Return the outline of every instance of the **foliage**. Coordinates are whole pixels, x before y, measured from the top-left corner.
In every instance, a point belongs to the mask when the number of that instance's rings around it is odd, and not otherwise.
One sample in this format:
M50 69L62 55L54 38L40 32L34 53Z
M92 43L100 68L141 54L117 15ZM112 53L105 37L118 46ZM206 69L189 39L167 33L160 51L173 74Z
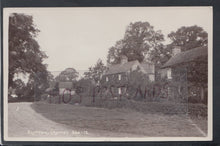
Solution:
M157 74L157 70L161 68L159 67L163 67L161 66L166 63L171 57L172 52L172 48L169 46L160 44L150 51L150 59L155 65L155 69Z
M54 88L55 91L59 91L59 82L56 82Z
M26 95L30 96L34 95L32 90L34 82L32 81L33 77L36 72L47 72L46 65L42 63L44 59L47 58L46 54L40 50L40 47L38 43L35 39L38 34L39 31L34 24L32 16L27 15L23 14L14 13L9 16L9 87L16 88L18 82L23 85L24 85L22 80L17 81L13 81L15 80L15 74L20 74L20 73L29 75L29 81L26 86L25 89L24 93L20 93L20 91L16 91L20 96L24 96ZM47 78L44 78L44 79L43 83L47 84ZM45 86L47 85L42 85Z
M107 69L105 65L103 64L102 60L99 59L95 65L94 67L89 67L89 71L84 73L84 77L85 79L89 79L95 81L95 83L101 82L100 81L101 79L103 74L106 70Z
M34 73L40 71L44 71L46 70L46 66L42 63L43 59L47 57L45 53L41 51L37 41L34 39L40 30L36 29L33 23L32 16L30 16L22 14L13 13L9 18L9 86L13 86L13 82L14 74L17 73Z
M82 96L88 95L86 96L91 95L91 92L92 90L95 86L92 81L91 79L87 79L83 78L78 81L77 82L75 87L76 89L77 94L84 95Z
M74 68L68 68L63 71L56 77L56 81L61 82L74 81L78 78L79 74Z
M154 113L161 114L166 114L170 115L175 114L184 114L188 113L191 116L196 117L200 116L201 117L207 117L207 106L206 106L203 104L180 103L170 102L146 102L134 100L129 100L125 98L121 99L122 100L106 99L102 99L100 98L95 100L95 102L92 102L92 98L91 97L89 98L82 98L82 100L81 104L85 106L88 106L105 108L109 109L122 108L127 110L136 111L147 114L156 114Z
M22 97L23 93L25 90L25 85L23 81L20 79L18 79L14 81L15 89L15 93L18 97Z
M188 79L192 85L203 86L203 87L207 87L208 79L208 60L207 56L205 57L201 57L196 60L192 62L188 65L188 75L187 73Z
M55 82L55 79L52 73L48 71L47 72L47 79L50 83Z
M131 98L133 97L142 99L146 98L145 94L144 96L145 90L150 84L151 83L147 75L143 73L138 69L137 70L130 72L129 76L128 77L128 90L129 96L133 96Z
M202 57L192 62L188 65L188 71L187 75L188 77L189 85L188 85L190 89L193 88L193 95L190 91L189 94L189 99L194 102L195 102L194 99L198 101L198 102L202 102L206 104L207 104L207 102L208 92L206 91L208 87L208 62L207 55L206 57ZM193 87L199 87L199 91L198 92L196 88Z
M157 80L158 81L150 81L148 75L147 75L143 73L138 70L134 70L136 71L131 72L128 77L128 87L127 92L129 93L129 97L136 100L151 101L149 102L155 101L159 102L168 101L168 94L167 87L169 84L167 80L162 78Z
M140 62L144 61L145 55L156 55L155 53L153 54L150 53L152 49L153 49L162 45L161 43L164 39L163 34L159 31L155 31L151 25L147 22L136 22L134 23L130 23L130 24L127 28L125 33L124 38L116 42L115 46L111 47L109 50L107 58L107 62L110 64L115 64L119 63L120 59L120 56L124 55L128 57L128 61L138 60Z
M194 25L196 26L192 26L186 27L184 26L180 28L175 32L171 32L168 36L171 40L172 41L171 45L174 46L181 46L182 51L184 51L198 47L205 46L207 46L208 42L208 34L207 32L202 29L204 28Z
M24 97L34 97L35 100L39 100L40 95L44 93L47 88L49 87L48 73L47 71L45 72L38 72L34 74L30 74L28 82L25 88L27 90L24 93Z

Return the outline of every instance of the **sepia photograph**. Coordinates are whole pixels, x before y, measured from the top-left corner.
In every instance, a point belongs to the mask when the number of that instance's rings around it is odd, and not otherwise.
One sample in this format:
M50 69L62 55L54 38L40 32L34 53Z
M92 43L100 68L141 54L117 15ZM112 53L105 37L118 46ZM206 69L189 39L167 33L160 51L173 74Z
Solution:
M4 85L4 97L3 101L4 107L4 140L9 141L144 141L212 141L213 130L212 111L213 102L212 91L212 28L213 22L212 17L212 7L204 7L85 7L53 8L3 8L3 21Z

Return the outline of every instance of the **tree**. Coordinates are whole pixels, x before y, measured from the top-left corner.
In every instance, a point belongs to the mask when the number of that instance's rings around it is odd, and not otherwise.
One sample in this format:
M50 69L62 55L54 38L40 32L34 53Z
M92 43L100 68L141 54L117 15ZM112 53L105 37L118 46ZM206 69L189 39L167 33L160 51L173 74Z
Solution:
M94 87L94 83L93 85L92 80L87 78L88 79L84 78L81 78L80 81L79 79L75 85L76 92L78 92L77 94L83 95L84 96L88 96L92 95L92 90Z
M120 40L116 42L115 46L112 46L108 51L107 59L107 63L112 64L116 64L120 62L120 55L122 55L121 53L121 49L122 51L124 44L123 46L124 40Z
M207 89L208 85L208 60L207 56L205 57L201 57L196 60L192 62L187 66L188 70L187 76L188 78L189 83L188 86L191 87L199 87L200 89L200 93L197 95L200 96L201 101L206 103L207 102L205 98L207 93L205 93L205 89Z
M25 86L24 82L20 79L18 79L14 81L15 86L16 84L15 90L15 94L19 97L21 97L22 96L24 91L25 91Z
M147 22L136 22L134 23L130 23L130 24L127 28L123 39L117 42L116 42L115 46L111 47L109 50L107 60L108 63L113 64L119 63L120 59L120 56L123 55L127 56L129 61L137 60L141 63L144 59L146 54L148 54L149 55L151 50L160 45L161 45L161 43L164 39L164 37L161 31L155 31L151 25Z
M56 78L56 81L61 82L66 82L71 81L69 82L76 81L77 77L78 79L79 73L73 68L68 68L66 69L59 74Z
M139 100L142 99L149 98L149 95L147 95L151 93L150 89L151 91L153 83L153 82L150 81L148 75L143 73L140 69L141 68L137 68L137 69L131 72L130 73L128 76L128 89L127 89L129 96Z
M40 100L41 95L44 94L45 91L48 87L49 89L50 84L49 86L50 81L48 76L49 72L45 71L46 72L38 72L34 74L32 74L29 76L29 80L26 87L27 91L25 95L26 97L31 96L33 96L35 101L38 100Z
M105 65L103 64L102 60L99 59L95 65L94 67L90 67L88 72L85 72L84 74L84 78L86 79L90 79L94 81L96 82L94 83L98 83L100 81L103 74L106 70L107 69Z
M52 73L48 71L47 79L50 83L55 81L54 77Z
M170 59L172 53L172 49L169 45L165 45L161 44L157 46L152 49L149 54L150 54L149 57L152 62L154 62L156 69L156 71L158 67L159 68Z
M171 45L174 46L180 46L182 50L183 51L184 51L198 47L205 46L207 46L208 40L208 34L207 32L202 29L204 28L194 25L196 26L192 26L186 27L184 26L180 28L175 32L171 32L168 36L171 40L172 41Z
M9 16L9 87L14 88L16 88L16 83L14 79L15 74L27 74L31 76L38 72L47 72L46 65L42 63L44 59L47 58L46 54L40 50L40 47L38 43L35 39L39 32L39 31L34 24L32 16L27 15L23 14L14 13Z

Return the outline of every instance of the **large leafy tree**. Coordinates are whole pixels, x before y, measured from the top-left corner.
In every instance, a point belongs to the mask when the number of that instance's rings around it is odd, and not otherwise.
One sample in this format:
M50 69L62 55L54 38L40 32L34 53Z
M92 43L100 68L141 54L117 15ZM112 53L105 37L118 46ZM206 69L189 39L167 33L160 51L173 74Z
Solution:
M192 26L186 27L184 26L180 28L176 31L175 32L171 32L168 36L171 40L172 41L171 45L174 46L174 45L179 46L181 46L182 50L183 51L184 51L198 47L205 46L207 46L208 42L208 34L207 32L202 29L204 28L194 25L196 26Z
M119 63L120 59L120 56L123 55L127 56L129 61L137 60L140 62L144 61L145 55L150 55L151 50L152 50L157 47L162 45L161 43L164 39L164 37L161 31L155 31L153 27L147 22L136 22L134 23L130 23L130 24L127 28L123 39L119 40L114 46L110 48L108 53L107 60L108 63L113 64Z
M77 77L78 79L79 73L73 68L68 68L66 69L59 74L56 78L56 81L60 82L60 81L64 82L71 81L69 82L76 81Z
M40 46L36 40L36 36L37 36L39 31L34 24L32 16L27 15L23 14L14 13L9 16L9 87L14 88L16 88L15 75L18 74L28 74L30 77L39 72L48 74L47 73L46 65L42 63L44 59L47 58L46 54L42 51L40 50ZM21 82L21 80L18 81Z
M95 65L94 67L89 67L89 71L88 71L84 73L84 77L85 79L89 79L95 81L95 83L98 83L100 81L103 74L106 70L107 69L105 65L103 64L102 60L99 59Z
M155 67L158 68L159 68L165 63L169 60L172 55L172 49L170 45L165 45L162 44L158 45L151 50L149 54L150 54L149 57L151 59L148 59L155 63Z

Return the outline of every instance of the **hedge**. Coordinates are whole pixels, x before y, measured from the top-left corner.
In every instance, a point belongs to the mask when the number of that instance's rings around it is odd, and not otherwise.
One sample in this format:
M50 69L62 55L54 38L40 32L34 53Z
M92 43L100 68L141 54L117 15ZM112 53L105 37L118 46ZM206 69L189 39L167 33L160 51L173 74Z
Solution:
M96 107L112 109L117 108L122 108L129 109L140 112L148 114L156 114L154 113L161 114L189 114L190 116L199 117L197 116L203 117L207 117L207 106L203 104L183 103L174 102L166 101L161 102L137 101L130 99L125 99L127 98L121 99L104 99L98 98L94 99L91 97L84 97L80 99L80 97L78 96L72 96L70 99L68 95L63 95L65 96L60 96L48 97L43 100L47 102L47 103L60 104L60 103L73 104L79 104L83 106Z

